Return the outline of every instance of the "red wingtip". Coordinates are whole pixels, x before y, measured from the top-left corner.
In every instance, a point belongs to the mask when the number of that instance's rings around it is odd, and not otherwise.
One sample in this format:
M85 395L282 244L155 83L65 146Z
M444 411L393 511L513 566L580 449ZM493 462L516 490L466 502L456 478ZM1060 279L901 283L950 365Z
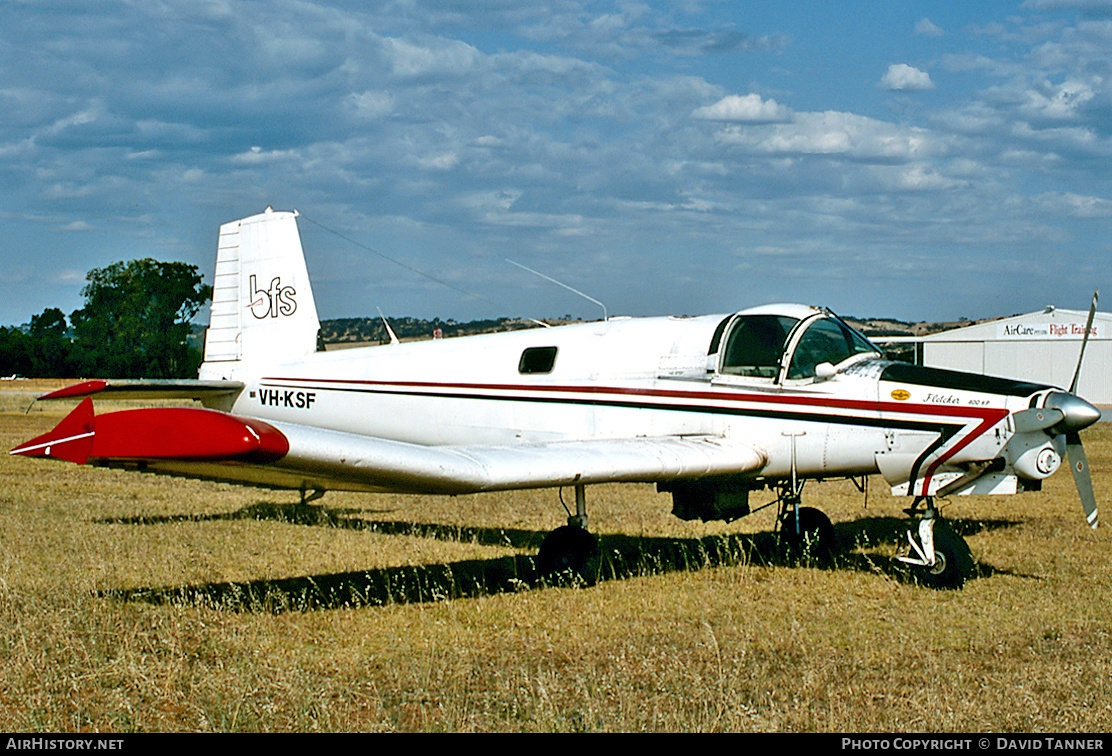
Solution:
M213 410L193 408L150 408L107 413L98 417L96 442L89 455L94 458L115 459L239 460L269 462L283 457L289 450L288 440L280 431L261 421L238 417Z
M44 457L60 459L83 465L87 460L93 444L95 420L92 400L87 397L51 431L28 441L11 450L9 454L15 454L33 457Z
M101 391L109 385L107 381L98 379L87 381L69 386L50 392L39 397L42 400L87 396Z
M289 441L280 430L262 421L234 416L212 410L191 408L156 408L121 411L94 417L92 400L87 397L51 431L12 449L10 453L26 456L55 458L83 464L90 460L198 460L268 463L283 458L289 452Z

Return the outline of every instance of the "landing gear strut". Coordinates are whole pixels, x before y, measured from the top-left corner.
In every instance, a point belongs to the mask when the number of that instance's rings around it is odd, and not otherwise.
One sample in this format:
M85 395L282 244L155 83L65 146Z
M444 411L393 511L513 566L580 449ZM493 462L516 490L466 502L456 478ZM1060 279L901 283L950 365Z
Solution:
M828 565L833 560L835 549L835 537L832 524L827 516L819 510L801 506L801 495L805 481L798 478L796 444L798 436L805 435L803 431L783 433L791 438L791 478L778 483L778 504L779 542L788 561Z
M559 527L546 536L537 554L537 565L541 575L547 579L560 580L573 579L592 586L597 580L600 564L597 538L587 530L585 486L578 483L575 487L576 501L576 515L569 514L567 525Z
M325 493L325 490L321 488L312 488L311 493L307 483L303 483L300 489L300 505L304 507L310 503L323 497Z
M900 561L912 566L917 579L923 584L934 588L951 589L960 588L973 575L974 563L970 549L964 539L954 531L941 516L931 496L915 498L907 513L913 518L919 515L919 505L923 503L924 509L918 524L917 532L908 531L910 551L907 556L898 557Z

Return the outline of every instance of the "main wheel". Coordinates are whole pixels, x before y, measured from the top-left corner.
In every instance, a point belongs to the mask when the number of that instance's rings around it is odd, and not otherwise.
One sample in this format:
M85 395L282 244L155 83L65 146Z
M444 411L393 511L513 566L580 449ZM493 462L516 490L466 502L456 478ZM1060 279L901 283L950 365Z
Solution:
M786 557L791 561L820 564L827 564L833 561L836 551L836 538L832 523L824 513L817 509L809 507L800 507L782 521L780 532L780 541ZM798 529L796 521L798 516Z
M935 523L933 535L935 558L935 564L930 567L916 567L917 579L923 584L933 588L948 589L960 588L972 576L974 569L974 561L970 550L965 540L953 531L951 527L942 520Z
M585 529L575 525L566 525L556 529L547 535L540 548L537 557L537 565L542 577L552 580L576 579L588 585L592 585L597 581L600 561L597 538Z

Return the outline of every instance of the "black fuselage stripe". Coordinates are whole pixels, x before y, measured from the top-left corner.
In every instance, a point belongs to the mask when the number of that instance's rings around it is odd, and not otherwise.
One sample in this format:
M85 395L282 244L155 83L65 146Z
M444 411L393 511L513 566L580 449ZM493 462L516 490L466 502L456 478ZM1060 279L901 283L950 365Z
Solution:
M927 458L947 443L951 439L957 430L951 426L940 426L935 429L940 433L939 437L922 452L916 459L910 472L908 491L908 495L914 495L914 484L919 476L919 471Z
M852 416L829 413L693 404L654 402L630 400L566 397L475 394L471 393L357 387L316 387L316 391L451 399L608 407L753 417L827 423L842 425L922 431L938 433L944 428L951 428L948 438L972 420L956 418L951 422L936 419L926 420L909 420L892 418ZM281 387L306 388L302 385L277 383L264 384L268 387Z

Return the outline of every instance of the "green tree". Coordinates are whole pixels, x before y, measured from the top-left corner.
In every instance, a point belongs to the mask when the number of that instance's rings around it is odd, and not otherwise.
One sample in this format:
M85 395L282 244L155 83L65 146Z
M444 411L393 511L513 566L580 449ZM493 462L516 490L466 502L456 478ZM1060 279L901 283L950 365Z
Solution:
M16 327L9 328L0 327L0 378L13 375L28 376L31 368L31 355L29 338Z
M196 266L178 262L161 262L147 258L114 264L90 271L84 289L85 306L71 314L77 368L82 375L128 378L182 378L195 376L202 355L189 345L190 321L211 297L212 288L204 284Z
M65 377L73 375L72 368L72 358L73 346L67 333L68 329L64 313L59 308L47 308L42 313L31 317L28 339L31 364L27 374L36 377Z

